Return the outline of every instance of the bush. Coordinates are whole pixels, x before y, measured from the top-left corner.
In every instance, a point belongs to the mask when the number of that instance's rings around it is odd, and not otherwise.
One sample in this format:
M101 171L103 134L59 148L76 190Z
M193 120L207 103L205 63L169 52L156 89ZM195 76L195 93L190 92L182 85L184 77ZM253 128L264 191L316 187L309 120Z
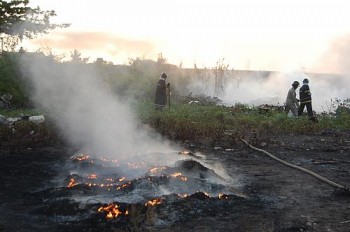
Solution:
M25 83L21 79L20 73L17 67L17 63L19 58L19 53L10 53L4 52L0 57L0 97L5 94L9 94L13 97L9 100L10 105L17 108L20 107L27 107L29 104L29 100L25 90Z

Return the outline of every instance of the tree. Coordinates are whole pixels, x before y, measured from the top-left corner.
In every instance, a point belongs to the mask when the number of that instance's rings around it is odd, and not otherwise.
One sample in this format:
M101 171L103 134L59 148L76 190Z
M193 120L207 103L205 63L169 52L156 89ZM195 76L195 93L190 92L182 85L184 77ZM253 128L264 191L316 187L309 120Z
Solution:
M38 35L48 33L48 31L57 28L64 28L70 26L69 24L54 24L50 23L50 18L56 15L55 11L51 10L49 11L41 10L39 7L33 8L26 6L29 4L29 0L0 0L0 34L4 34L9 36L16 37L22 39L25 37L30 39L34 38Z
M81 53L77 50L73 50L75 51L71 52L71 62L76 63L87 63L89 59L90 58L82 58Z

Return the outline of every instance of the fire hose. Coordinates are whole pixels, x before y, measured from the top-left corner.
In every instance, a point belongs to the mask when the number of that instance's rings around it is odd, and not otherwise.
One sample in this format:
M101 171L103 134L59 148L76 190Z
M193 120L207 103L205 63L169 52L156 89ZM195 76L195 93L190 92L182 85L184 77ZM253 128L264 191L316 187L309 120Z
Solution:
M240 140L243 142L252 149L263 153L270 157L271 158L289 167L299 170L312 176L334 187L346 192L350 193L350 189L344 186L327 179L309 170L287 162L281 159L262 149L255 147L247 142L246 140L242 139Z

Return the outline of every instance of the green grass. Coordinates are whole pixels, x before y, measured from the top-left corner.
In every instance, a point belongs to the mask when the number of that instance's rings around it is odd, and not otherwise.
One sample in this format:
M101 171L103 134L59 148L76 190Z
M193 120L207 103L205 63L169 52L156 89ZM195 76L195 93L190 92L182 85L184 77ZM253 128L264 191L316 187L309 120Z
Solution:
M2 115L6 117L18 117L25 116L40 115L45 113L42 110L30 108L20 108L18 109L0 109L0 115Z
M241 104L231 107L221 106L209 103L205 104L186 104L177 102L173 102L171 108L167 107L161 111L155 110L152 102L148 101L140 101L135 107L135 111L141 123L146 124L154 128L163 135L176 140L195 140L204 138L213 140L222 139L228 136L232 139L237 139L255 133L261 137L267 137L271 135L286 134L309 134L320 133L322 130L330 128L337 130L350 130L350 114L345 112L336 116L324 115L318 117L318 123L311 122L307 117L291 118L287 116L284 112L270 111L266 113L262 113L256 108L251 108ZM28 132L33 131L37 133L36 139L43 141L46 139L52 139L55 133L49 116L45 116L47 120L44 124L40 126L30 122L22 121L16 124L16 133L11 129L4 125L0 126L0 140L8 140L15 139L20 141L27 136ZM44 114L42 110L25 108L23 109L7 110L1 109L0 114L9 117Z
M338 130L350 130L350 114L346 113L335 117L328 115L318 116L318 123L311 122L307 117L291 118L287 116L284 112L271 111L263 114L257 109L247 107L243 105L237 105L233 107L227 107L210 104L187 104L173 103L171 108L167 107L162 111L157 111L153 109L153 103L145 101L140 103L137 111L141 121L159 130L162 134L169 135L176 135L176 139L189 139L199 137L209 137L216 139L224 136L225 132L230 131L230 133L237 137L245 135L253 131L262 135L283 133L294 134L303 134L320 133L323 129L330 128Z

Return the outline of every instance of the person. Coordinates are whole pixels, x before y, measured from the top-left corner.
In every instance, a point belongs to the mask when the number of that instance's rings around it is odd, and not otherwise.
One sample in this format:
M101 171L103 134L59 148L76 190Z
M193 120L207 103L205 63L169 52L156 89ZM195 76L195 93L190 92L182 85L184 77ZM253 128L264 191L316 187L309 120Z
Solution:
M296 92L295 92L297 88L298 88L300 84L298 81L294 81L292 84L292 87L289 89L286 100L285 111L288 115L289 111L291 111L294 117L298 117L299 100L296 97Z
M166 106L167 100L167 87L166 83L167 75L166 73L162 73L159 79L158 79L155 96L155 109L157 110L161 110Z
M315 121L317 121L316 120L313 113L312 107L312 103L311 92L309 86L309 81L306 77L303 81L303 85L299 90L300 104L298 112L298 116L301 116L304 110L305 106L306 106L308 116L310 120Z

